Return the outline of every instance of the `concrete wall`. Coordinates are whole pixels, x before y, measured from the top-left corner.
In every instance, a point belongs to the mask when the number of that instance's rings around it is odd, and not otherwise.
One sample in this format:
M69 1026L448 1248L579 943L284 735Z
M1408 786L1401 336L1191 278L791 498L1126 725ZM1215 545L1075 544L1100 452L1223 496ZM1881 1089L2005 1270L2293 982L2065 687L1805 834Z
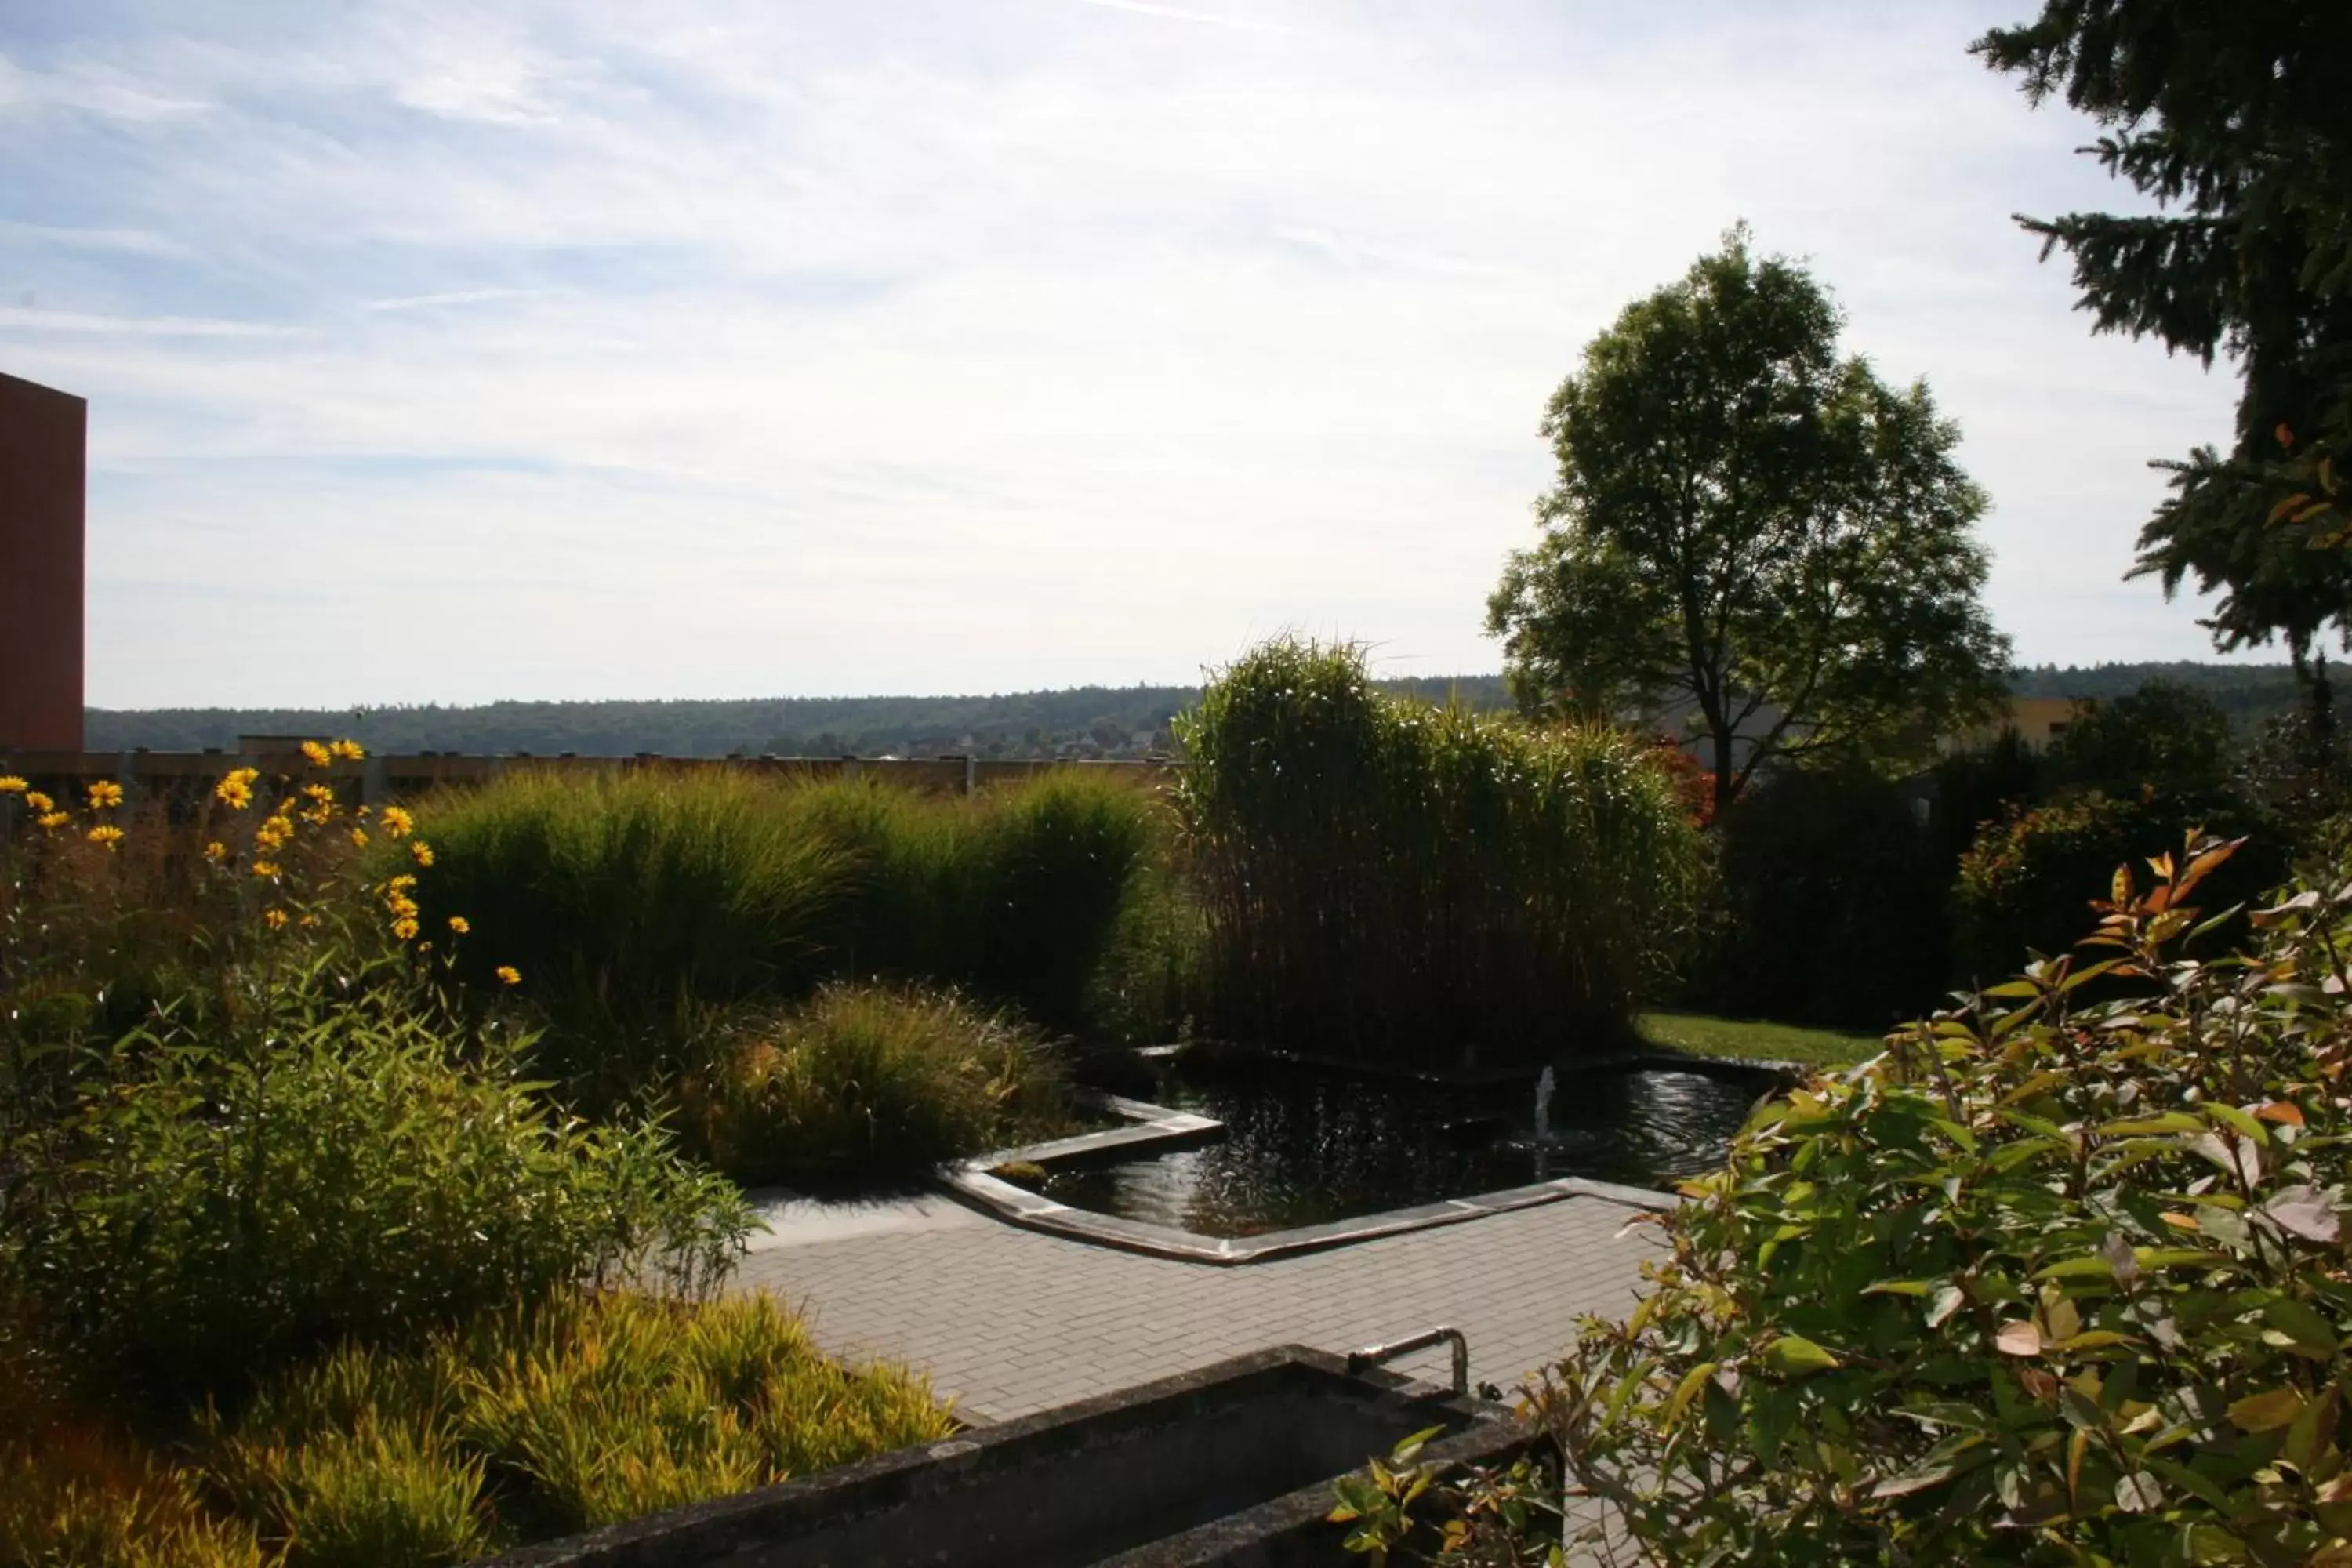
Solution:
M83 399L0 374L0 747L79 752L83 743L86 405Z

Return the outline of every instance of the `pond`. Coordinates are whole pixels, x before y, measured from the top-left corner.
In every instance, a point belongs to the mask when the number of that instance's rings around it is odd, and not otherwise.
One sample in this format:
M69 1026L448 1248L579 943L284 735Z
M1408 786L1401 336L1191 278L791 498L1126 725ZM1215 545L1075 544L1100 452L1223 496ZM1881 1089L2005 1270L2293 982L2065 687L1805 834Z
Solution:
M1057 1165L1023 1185L1074 1207L1213 1237L1246 1237L1575 1176L1658 1190L1716 1165L1761 1090L1753 1078L1649 1066L1629 1070L1588 1069L1559 1074L1544 1138L1537 1137L1534 1078L1475 1089L1330 1072L1259 1058L1209 1058L1190 1053L1154 1063L1150 1083L1123 1082L1119 1092L1223 1121L1225 1132L1213 1142L1109 1163Z

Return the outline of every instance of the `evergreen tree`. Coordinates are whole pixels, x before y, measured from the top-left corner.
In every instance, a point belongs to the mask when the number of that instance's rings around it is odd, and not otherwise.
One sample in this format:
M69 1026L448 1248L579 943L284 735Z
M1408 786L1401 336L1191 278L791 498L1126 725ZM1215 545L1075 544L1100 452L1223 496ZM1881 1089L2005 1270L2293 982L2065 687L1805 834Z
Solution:
M2208 363L2226 353L2244 375L2233 443L2167 462L2172 491L2142 530L2134 575L2156 575L2170 595L2186 578L2223 595L2207 625L2221 650L2283 639L2300 670L2325 629L2352 638L2352 552L2310 546L2342 542L2346 524L2335 470L2352 444L2352 6L2344 0L2048 0L2038 20L1990 32L1972 47L1993 69L2018 74L2033 105L2058 92L2105 131L2087 153L2159 205L2157 215L2079 214L2019 222L2071 257L2082 302L2102 330L2151 337Z

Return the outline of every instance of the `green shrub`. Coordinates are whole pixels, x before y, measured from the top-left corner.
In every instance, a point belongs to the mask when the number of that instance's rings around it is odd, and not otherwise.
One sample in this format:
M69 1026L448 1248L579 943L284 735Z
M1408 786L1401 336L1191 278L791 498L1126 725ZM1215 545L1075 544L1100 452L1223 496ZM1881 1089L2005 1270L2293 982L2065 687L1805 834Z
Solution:
M1880 1029L1934 1005L1947 980L1950 857L1914 811L1906 787L1864 771L1790 769L1750 790L1726 815L1719 830L1723 917L1693 972L1687 995L1712 1012L1812 1025Z
M2227 710L2207 693L2172 681L2153 679L2128 694L2079 706L2074 717L2052 743L2046 760L2048 774L2058 790L2092 790L2130 797L2144 793L2198 815L2209 810L2229 795L2235 744Z
M83 1074L77 1111L22 1141L0 1194L0 1286L24 1293L43 1330L86 1362L120 1370L150 1392L234 1391L250 1375L336 1338L389 1339L577 1280L654 1272L689 1290L706 1288L730 1265L750 1220L730 1188L677 1161L668 1131L652 1122L587 1129L551 1113L519 1079L515 1048L493 1030L460 1039L408 984L338 978L323 963L256 982L250 1014L181 1023L170 1015Z
M1539 1058L1620 1035L1641 988L1685 933L1701 860L1699 834L1646 749L1609 730L1537 730L1511 721L1392 701L1374 691L1358 652L1286 640L1261 646L1213 681L1178 729L1190 763L1177 787L1207 924L1207 1025L1215 1031L1263 1041L1389 1059L1475 1049L1492 1058Z
M1059 1073L1054 1055L1033 1029L951 994L834 984L799 1008L742 1020L730 1026L709 1065L682 1085L683 1121L698 1150L739 1180L752 1184L915 1175L947 1162L1058 1130L1063 1115Z
M2115 868L2162 851L2187 828L2233 829L2239 818L2182 820L2179 806L2152 794L2119 798L2094 792L2048 805L2013 812L2002 821L1986 824L1959 866L1954 891L1954 964L1964 984L2003 973L2021 952L2049 954L2061 951L2082 931L2094 896L2105 888ZM2278 842L2255 840L2218 872L2206 896L2222 907L2251 900L2284 873L2286 856Z
M2210 842L2159 862L2152 889L2119 888L2102 921L2096 965L2060 958L1896 1037L1888 1054L1771 1103L1737 1138L1725 1170L1687 1185L1688 1202L1656 1219L1667 1246L1645 1300L1624 1323L1593 1320L1528 1402L1577 1479L1569 1498L1534 1468L1459 1483L1444 1510L1458 1526L1447 1562L1534 1561L1560 1537L1559 1505L1578 1500L1654 1563L2325 1563L2352 1559L2352 1413L2343 1388L2352 1310L2342 1225L2352 1107L2339 1087L2352 1035L2352 880L2301 889L2262 915L2248 955L2199 963L2183 952L2205 879L2229 851ZM1414 1525L1413 1468L1349 1489L1366 1546L1442 1541ZM2086 979L2109 963L2157 989L2130 1000L2083 1006Z

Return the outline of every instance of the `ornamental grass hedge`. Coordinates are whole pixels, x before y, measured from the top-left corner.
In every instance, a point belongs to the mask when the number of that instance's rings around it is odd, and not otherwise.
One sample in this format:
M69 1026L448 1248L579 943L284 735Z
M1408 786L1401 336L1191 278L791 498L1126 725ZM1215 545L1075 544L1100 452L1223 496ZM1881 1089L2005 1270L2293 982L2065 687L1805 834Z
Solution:
M1260 646L1215 679L1176 730L1189 763L1175 787L1191 868L1205 921L1202 985L1208 1030L1240 1039L1388 1062L1538 1061L1621 1040L1638 997L1687 935L1704 862L1700 832L1651 749L1607 728L1549 727L1389 699L1373 689L1359 649L1285 639Z

